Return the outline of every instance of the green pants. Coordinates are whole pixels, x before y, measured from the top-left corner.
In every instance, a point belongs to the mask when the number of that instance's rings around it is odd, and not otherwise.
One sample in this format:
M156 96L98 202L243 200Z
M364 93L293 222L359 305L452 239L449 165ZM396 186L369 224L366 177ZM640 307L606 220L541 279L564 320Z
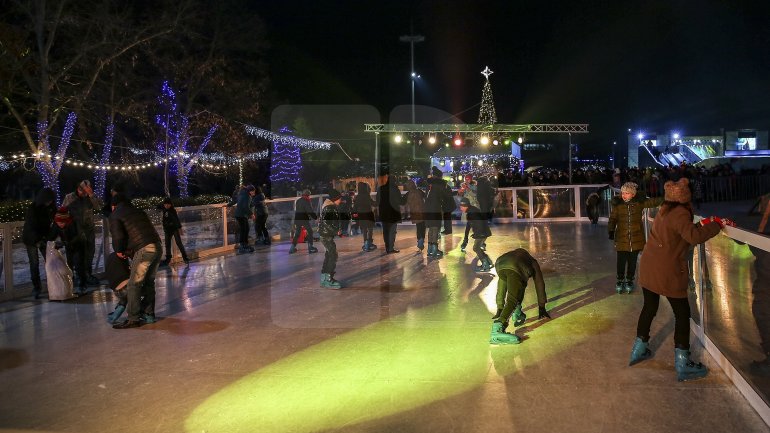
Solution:
M496 297L497 309L502 310L501 314L495 321L503 323L508 322L516 306L522 302L527 284L518 273L509 269L498 270L498 285Z

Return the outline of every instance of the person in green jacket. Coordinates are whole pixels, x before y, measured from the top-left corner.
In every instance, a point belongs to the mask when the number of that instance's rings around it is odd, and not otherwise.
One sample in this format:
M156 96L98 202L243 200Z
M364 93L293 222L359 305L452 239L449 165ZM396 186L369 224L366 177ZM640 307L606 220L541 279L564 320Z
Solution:
M617 277L616 290L617 294L629 293L633 290L638 256L647 241L643 225L643 209L659 207L664 198L653 198L637 197L637 185L632 182L627 182L621 186L621 195L612 199L610 216L608 222L609 239L614 241L617 254Z
M493 325L490 337L490 344L520 344L520 338L514 334L505 332L510 318L514 318L514 326L521 326L527 318L521 306L528 280L533 279L537 293L539 309L539 319L550 317L546 309L547 298L544 281L540 267L537 261L527 250L520 248L501 255L495 262L495 266L498 276L498 286L496 298L497 311L493 319Z

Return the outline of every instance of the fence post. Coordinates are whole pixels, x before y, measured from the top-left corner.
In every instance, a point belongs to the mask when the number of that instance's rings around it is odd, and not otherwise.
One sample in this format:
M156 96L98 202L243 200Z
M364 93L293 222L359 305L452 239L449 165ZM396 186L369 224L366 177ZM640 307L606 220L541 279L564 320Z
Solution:
M2 233L3 264L3 268L5 283L4 291L7 293L13 289L13 271L12 248L12 227L10 223L0 224L0 229Z
M222 208L223 234L224 238L223 242L223 246L227 246L228 244L228 231L227 210L227 206L223 206Z
M578 220L583 217L582 216L582 210L581 201L580 190L580 186L575 186L573 187L574 195L575 214Z

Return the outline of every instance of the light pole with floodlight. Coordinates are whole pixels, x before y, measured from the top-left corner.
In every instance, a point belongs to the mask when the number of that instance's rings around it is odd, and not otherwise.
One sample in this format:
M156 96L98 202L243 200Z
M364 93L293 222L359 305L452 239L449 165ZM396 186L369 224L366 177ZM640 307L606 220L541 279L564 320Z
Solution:
M415 124L415 80L420 77L414 70L414 44L425 41L424 35L414 35L412 30L410 28L410 35L404 35L400 37L400 41L410 43L411 72L410 76L411 86L411 116L412 124ZM413 140L412 146L413 148L413 160L416 159L415 154L415 145Z

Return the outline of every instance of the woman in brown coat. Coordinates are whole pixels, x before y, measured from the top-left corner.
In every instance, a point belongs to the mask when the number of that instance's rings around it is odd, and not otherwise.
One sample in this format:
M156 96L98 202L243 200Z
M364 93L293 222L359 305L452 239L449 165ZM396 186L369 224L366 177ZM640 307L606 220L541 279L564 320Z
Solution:
M412 223L416 225L417 248L421 251L424 249L424 245L426 229L423 215L424 209L425 194L420 190L417 187L413 179L406 182L405 187L407 191L406 198L406 203L409 209L410 218Z
M651 323L656 314L661 296L665 296L671 305L675 318L675 367L679 381L697 379L705 376L708 372L706 367L689 359L689 330L690 308L687 296L688 284L688 268L686 260L686 253L689 247L703 242L717 235L722 227L733 224L728 220L722 220L716 217L705 220L706 224L694 224L691 197L687 178L683 178L676 182L669 181L664 185L665 193L665 200L654 221L651 232L640 261L640 275L639 280L644 295L644 304L638 320L637 336L632 349L629 366L652 357L648 345Z
M617 253L617 277L616 290L618 294L631 292L634 287L634 278L638 256L645 244L645 236L643 224L643 209L657 207L663 202L663 198L649 198L637 197L637 185L632 182L628 182L621 186L621 197L614 197L611 202L612 206L608 223L609 239L614 240Z

